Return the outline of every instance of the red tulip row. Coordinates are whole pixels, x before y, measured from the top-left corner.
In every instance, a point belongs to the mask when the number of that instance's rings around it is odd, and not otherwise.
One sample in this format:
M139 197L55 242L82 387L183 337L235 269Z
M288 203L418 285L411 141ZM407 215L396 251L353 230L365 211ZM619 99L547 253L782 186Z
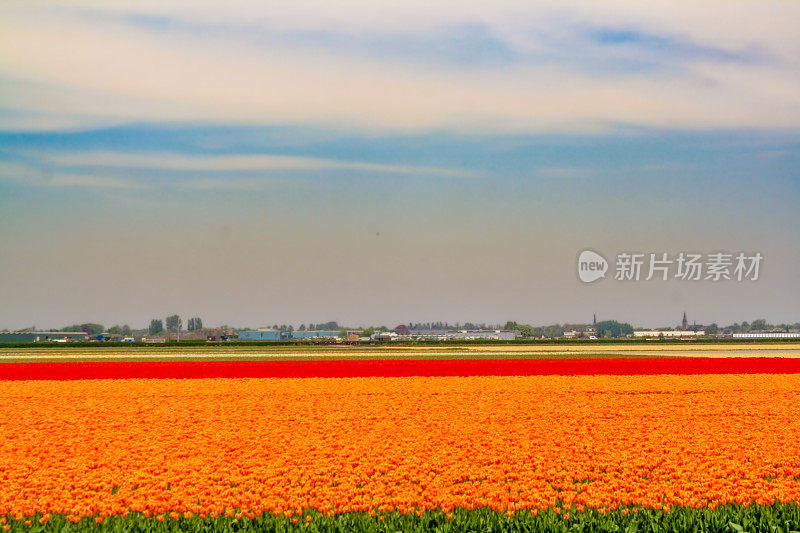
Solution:
M0 363L0 380L40 380L190 378L359 377L463 376L585 375L643 375L752 374L800 374L800 359L768 357L760 358L688 358L648 358L642 359L616 358L594 359L455 359L417 360L403 359L357 360L262 361L96 362Z

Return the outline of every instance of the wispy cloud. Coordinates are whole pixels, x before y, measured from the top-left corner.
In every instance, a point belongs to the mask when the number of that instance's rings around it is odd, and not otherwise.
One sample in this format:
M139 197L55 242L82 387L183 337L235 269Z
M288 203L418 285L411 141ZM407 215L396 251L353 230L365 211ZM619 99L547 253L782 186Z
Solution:
M39 187L83 187L113 189L142 189L151 188L149 183L134 180L99 174L53 171L48 168L39 167L35 165L27 163L0 161L0 179Z
M706 61L745 63L771 60L769 56L756 41L745 46L737 43L715 44L695 40L696 35L617 25L599 25L579 19L576 14L544 11L524 29L526 36L521 40L489 20L464 18L445 21L434 31L425 31L414 25L402 28L364 27L357 31L336 25L328 27L286 27L270 22L245 22L195 21L169 16L134 13L129 15L105 11L85 11L83 16L109 23L132 26L154 34L172 33L186 35L200 35L246 42L254 46L299 50L328 50L340 56L360 57L404 63L433 64L440 67L464 69L503 69L512 66L559 65L566 70L598 72L592 66L601 57L610 75L630 73L632 64L647 65L654 69L672 70L689 63Z
M89 175L73 174L69 173L65 174L58 173L46 181L49 184L60 186L99 187L100 188L125 189L143 189L150 188L149 184L133 180Z
M322 158L275 155L228 155L224 156L126 153L105 151L103 152L74 152L43 155L43 160L51 164L66 166L91 167L104 167L177 171L220 172L298 170L350 170L362 172L420 175L433 175L449 177L470 175L469 171L427 166L400 165L338 160Z
M425 177L438 179L476 176L472 171L421 165L403 165L341 160L313 157L273 155L209 155L166 153L131 153L107 151L47 152L32 150L0 153L0 178L28 185L44 187L59 186L116 189L142 189L169 188L189 190L254 190L268 188L298 189L315 176L324 176L345 171L360 177L382 175Z
M0 6L0 32L6 45L0 48L0 86L7 108L55 119L89 123L207 121L222 123L332 125L372 130L593 131L619 124L687 128L797 127L800 123L800 45L796 38L800 4L778 0L657 4L620 0L609 3L569 0L557 4L504 1L497 5L471 1L438 3L394 1L331 3L310 1L245 3L232 6L210 0L195 2L79 2L51 0L31 6L19 1ZM12 129L19 119L0 116L0 128Z

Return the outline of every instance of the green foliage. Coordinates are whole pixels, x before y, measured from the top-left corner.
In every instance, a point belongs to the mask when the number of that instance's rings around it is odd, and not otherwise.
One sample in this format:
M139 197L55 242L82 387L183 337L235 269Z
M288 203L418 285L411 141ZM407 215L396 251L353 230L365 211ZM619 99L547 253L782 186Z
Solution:
M90 335L97 335L103 333L104 329L105 329L103 325L94 323L85 323L80 326L80 330Z
M508 321L503 327L502 329L509 330L516 330L520 332L521 336L526 338L535 337L537 332L535 330L532 326L518 323L514 321Z
M121 326L117 325L110 327L106 330L106 333L113 335L130 336L132 333L131 327L126 324Z
M164 328L163 327L163 322L159 319L153 319L150 323L148 331L148 335L156 335L162 332Z
M134 513L127 517L117 516L107 517L99 523L93 518L85 518L77 523L70 523L63 515L54 515L44 524L39 523L40 515L18 519L6 517L12 533L102 533L208 533L220 531L231 533L304 531L309 533L360 532L504 532L546 532L550 533L599 532L631 533L641 531L652 533L737 533L752 532L791 533L800 531L800 507L795 503L778 504L768 506L751 505L746 507L730 504L713 509L674 508L668 512L638 507L619 509L603 513L593 510L560 514L552 510L540 511L534 516L529 510L520 510L509 515L485 508L471 510L455 509L450 515L440 510L427 510L420 516L414 513L402 514L396 512L380 513L373 516L367 513L343 513L329 516L312 509L291 517L269 513L250 519L245 516L221 516L201 519L195 515L190 518L147 517ZM30 520L31 526L25 525L24 520Z
M103 333L104 329L103 325L92 323L86 323L82 324L76 324L65 327L59 331L66 332L74 332L81 331L86 333L89 335L97 335Z
M320 324L316 324L314 329L322 331L334 331L342 329L336 321L331 321L324 323ZM311 329L313 328L308 328Z
M194 331L199 330L203 328L202 320L198 317L188 318L187 327L187 331Z
M602 333L604 337L618 338L633 334L633 329L631 325L627 323L623 323L613 320L607 320L605 321L597 322L596 327L597 332Z
M169 331L174 332L179 332L182 326L182 322L178 314L171 315L166 317L165 321L166 327Z
M542 346L573 345L583 347L595 345L601 346L614 345L642 345L642 339L614 338L588 341L584 340L560 339L532 340L491 340L481 339L464 341L458 340L392 341L392 347L409 346L464 346L493 345ZM700 338L688 340L668 338L658 341L659 345L673 344L682 346L716 344L736 346L746 346L764 344L800 345L800 339L795 338L759 339ZM127 343L117 342L78 342L65 343L23 342L0 342L0 348L30 348L60 350L78 348L100 348L112 346L131 348L139 346L152 346L141 342ZM184 340L179 341L171 340L168 345L176 347L200 345L209 346L308 346L314 344L313 340L289 340L277 341L259 340L255 341L239 340L209 342L205 340ZM365 341L360 346L373 347L387 346L386 341ZM388 331L383 326L375 331Z

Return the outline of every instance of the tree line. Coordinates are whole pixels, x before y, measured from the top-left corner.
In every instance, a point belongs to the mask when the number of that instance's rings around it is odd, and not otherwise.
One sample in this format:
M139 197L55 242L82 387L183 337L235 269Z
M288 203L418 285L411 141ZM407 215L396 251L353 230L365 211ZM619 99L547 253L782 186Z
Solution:
M183 323L179 315L175 314L166 317L162 323L162 319L152 319L148 329L148 334L153 335L157 335L165 331L165 325L167 331L177 333L181 331ZM187 326L187 331L195 331L203 329L202 319L198 317L193 317L188 319Z
M452 330L475 329L497 329L518 330L524 338L557 338L563 336L565 331L588 328L589 324L556 324L544 326L535 326L509 321L502 325L488 325L483 323L457 322L453 324L445 321L411 322L402 326L403 330L430 330L443 329ZM793 324L783 323L775 325L769 323L764 319L756 319L751 322L746 321L725 326L714 324L702 326L706 334L713 335L720 333L742 333L775 330L781 331L800 330L800 321ZM106 329L101 323L82 323L69 325L55 330L65 332L83 332L92 336L106 333L112 335L131 336L135 333L143 333L143 330L135 330L127 324L110 326ZM385 326L369 326L365 328L346 328L335 321L319 323L301 324L296 331L322 330L331 331L342 331L346 329L360 329L365 337L377 332L391 330ZM183 321L179 315L173 314L163 319L157 318L151 320L146 332L150 335L158 335L166 331L177 333L183 330ZM610 319L596 323L597 336L612 338L633 334L633 327L629 324ZM190 331L202 330L204 326L201 317L192 317L187 320L186 329ZM295 331L294 325L274 324L271 329L282 331ZM35 326L17 331L37 331ZM248 329L223 326L223 329Z

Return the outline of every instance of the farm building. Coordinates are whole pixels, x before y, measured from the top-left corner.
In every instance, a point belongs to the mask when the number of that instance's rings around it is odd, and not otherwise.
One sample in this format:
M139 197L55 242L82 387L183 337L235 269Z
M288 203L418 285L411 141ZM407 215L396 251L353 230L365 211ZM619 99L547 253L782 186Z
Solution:
M242 330L238 332L238 340L296 340L311 339L334 338L340 337L340 331L324 331L320 330L304 331L283 331L271 329L261 329L257 330Z
M35 331L33 332L12 332L0 333L0 343L17 343L40 342L59 342L84 341L87 337L87 333L80 331L65 332L51 331Z
M519 336L519 332L514 330L462 330L458 331L449 331L446 337L450 340L514 340Z
M238 332L238 340L281 340L287 338L290 332L286 331L272 330L244 330Z
M290 333L292 339L299 339L322 338L336 338L340 337L340 331L322 330L317 330L313 331L294 331Z
M735 333L731 336L734 338L748 339L761 338L800 338L800 332L755 332L751 333Z
M515 330L458 330L436 329L413 329L406 335L400 335L396 338L386 340L472 340L514 340L520 336L520 332Z
M662 337L667 338L695 338L704 335L705 331L700 331L668 330L666 331L650 330L644 331L634 331L633 334L635 338L658 338Z

